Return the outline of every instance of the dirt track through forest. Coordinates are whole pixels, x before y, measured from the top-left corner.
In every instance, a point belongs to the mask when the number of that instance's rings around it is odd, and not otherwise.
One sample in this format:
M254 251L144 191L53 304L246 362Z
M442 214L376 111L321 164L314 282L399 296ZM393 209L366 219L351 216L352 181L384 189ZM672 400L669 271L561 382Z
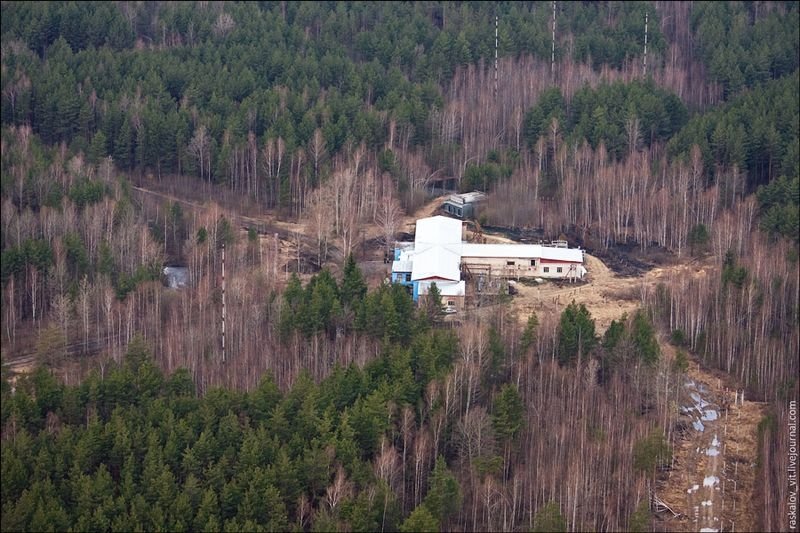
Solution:
M765 404L746 400L741 391L728 386L724 373L704 370L696 362L691 362L683 386L679 419L673 437L673 466L668 478L657 485L656 494L677 516L668 511L659 513L660 524L665 531L754 531L756 527L754 493L757 452L757 427L764 414ZM662 348L669 359L675 352L674 347L665 344Z

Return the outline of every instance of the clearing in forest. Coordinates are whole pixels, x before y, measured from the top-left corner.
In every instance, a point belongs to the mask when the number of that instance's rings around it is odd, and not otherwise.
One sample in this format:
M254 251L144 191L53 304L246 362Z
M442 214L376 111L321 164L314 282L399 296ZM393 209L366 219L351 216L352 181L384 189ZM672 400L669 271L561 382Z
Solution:
M706 276L710 265L695 260L654 268L638 277L622 277L615 274L599 258L585 253L587 274L583 282L573 284L565 283L556 283L548 281L537 286L517 283L516 287L518 292L511 304L518 312L519 319L524 323L532 312L560 314L571 301L585 305L595 320L598 334L602 334L608 327L612 320L617 320L625 313L632 314L640 304L646 291L654 290L657 284L673 274L692 276Z

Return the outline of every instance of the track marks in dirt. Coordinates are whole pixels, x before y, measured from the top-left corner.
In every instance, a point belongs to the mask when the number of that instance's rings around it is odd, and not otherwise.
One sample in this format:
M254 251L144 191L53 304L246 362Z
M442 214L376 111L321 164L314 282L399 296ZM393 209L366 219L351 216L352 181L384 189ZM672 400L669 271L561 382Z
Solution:
M765 404L745 400L732 389L723 374L704 370L696 362L691 362L683 387L679 409L681 413L672 431L673 467L667 479L659 482L656 488L657 496L680 515L674 518L668 513L660 513L661 529L668 531L754 531L756 527L754 494L757 448L756 436L757 426L763 415ZM676 349L665 344L662 349L669 359Z

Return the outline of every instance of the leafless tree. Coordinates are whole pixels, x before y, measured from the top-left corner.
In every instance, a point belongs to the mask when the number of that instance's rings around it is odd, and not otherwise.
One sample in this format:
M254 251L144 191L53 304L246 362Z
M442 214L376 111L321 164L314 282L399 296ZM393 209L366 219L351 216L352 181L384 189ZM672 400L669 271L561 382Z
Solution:
M228 35L235 27L235 22L230 14L223 12L222 11L217 18L212 28L214 34L219 37L224 37Z
M628 141L628 147L629 153L635 152L638 148L640 137L640 121L635 115L630 117L626 121L626 130Z
M377 210L376 222L382 230L382 237L385 251L390 250L394 242L394 239L401 221L402 214L402 210L399 203L394 196L391 189L385 188L385 197L381 200Z
M352 484L346 477L343 467L340 464L337 468L333 483L327 488L326 493L325 500L332 512L342 500L349 497L352 491Z
M319 265L323 265L327 259L328 253L328 240L331 234L332 226L330 222L332 217L333 209L330 189L327 187L320 187L311 193L310 198L306 206L306 213L304 218L309 229L309 233L315 236L317 244L317 257Z
M201 124L196 130L188 146L189 153L193 155L197 161L199 169L201 181L205 177L210 178L210 152L209 154L210 139L206 127ZM208 172L204 171L208 168Z
M72 309L71 302L64 294L57 294L53 299L52 304L53 316L60 327L63 335L67 341L69 338L69 322Z
M310 158L313 163L314 179L315 183L319 181L320 165L327 152L326 142L321 130L318 127L315 131L313 136L309 143L309 154Z
M89 319L89 306L92 288L89 283L87 276L84 276L79 285L79 305L81 317L83 334L83 340L84 350L88 349Z
M464 460L469 464L478 457L489 456L494 452L494 438L492 429L491 420L484 406L478 406L471 409L463 415L457 426L457 430L459 445L459 452Z

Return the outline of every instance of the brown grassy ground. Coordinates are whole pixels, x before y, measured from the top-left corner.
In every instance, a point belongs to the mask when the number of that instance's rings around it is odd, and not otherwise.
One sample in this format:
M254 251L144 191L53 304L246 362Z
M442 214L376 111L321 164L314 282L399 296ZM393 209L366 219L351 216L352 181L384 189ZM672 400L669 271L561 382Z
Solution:
M659 514L659 531L698 531L701 527L714 528L720 531L755 531L755 512L753 494L755 481L756 443L756 428L763 415L764 404L747 400L736 402L735 393L724 374L705 370L692 361L686 377L707 392L701 396L721 415L716 421L704 422L705 430L701 432L692 429L690 417L679 417L679 423L688 427L683 431L673 433L673 468L667 479L659 481L655 493L681 516L673 517L667 512ZM718 456L710 457L705 453L715 435L720 443ZM719 478L718 486L706 487L703 482L709 475ZM665 344L662 349L666 357L672 357L675 349ZM692 405L687 393L682 405ZM712 506L703 506L702 501L712 501ZM695 484L700 489L688 492Z

